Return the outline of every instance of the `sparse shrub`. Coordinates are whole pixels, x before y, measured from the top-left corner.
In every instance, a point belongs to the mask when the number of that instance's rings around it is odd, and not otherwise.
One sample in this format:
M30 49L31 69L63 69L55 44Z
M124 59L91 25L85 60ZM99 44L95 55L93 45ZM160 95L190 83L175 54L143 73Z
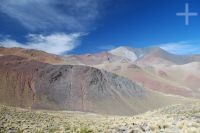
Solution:
M84 127L85 128L81 128L80 131L80 133L92 133L92 130L89 129Z
M184 127L184 123L185 122L181 121L177 123L177 127L180 129L182 129Z
M153 131L157 130L157 129L156 125L152 124L149 126L151 131Z
M169 128L169 124L167 123L163 125L163 129Z
M18 128L17 131L17 133L23 133L23 130L22 130Z
M59 130L58 128L51 128L50 130L49 128L49 133L53 133Z
M190 133L199 133L197 128L193 127L190 127L189 130Z
M44 133L42 131L38 131L38 130L34 133Z

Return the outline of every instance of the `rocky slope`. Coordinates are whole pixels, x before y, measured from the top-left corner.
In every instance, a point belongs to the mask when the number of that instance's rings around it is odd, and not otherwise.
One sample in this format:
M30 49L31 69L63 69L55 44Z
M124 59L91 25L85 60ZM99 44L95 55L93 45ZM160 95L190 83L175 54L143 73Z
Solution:
M115 49L109 51L109 53L120 56L121 57L127 58L131 61L133 62L137 61L139 63L147 65L152 64L159 64L159 63L167 65L172 64L181 65L186 64L192 62L200 62L200 55L178 55L170 53L158 47L152 47L140 48L136 48L124 47L122 46Z
M9 48L1 47L0 45L0 56L7 55L13 55L22 57L27 58L29 59L38 61L52 64L61 64L65 62L61 59L61 57L60 56L47 53L46 52L32 49L15 48Z
M68 110L74 110L92 112L111 114L115 114L128 115L143 112L148 110L175 103L182 101L182 98L167 96L147 90L133 82L123 77L105 71L90 67L84 66L62 65L53 65L47 64L24 58L16 56L1 56L0 59L0 103L7 105L39 109L50 109L59 110L63 109Z
M175 79L176 77L178 80L178 72L177 75L173 79L172 74L173 76L176 70L170 72L171 68L170 70L169 67L163 67L159 69L155 70L157 69L154 70L154 67L147 67L143 68L133 63L129 63L125 62L126 63L122 63L116 62L118 63L108 63L99 65L95 65L94 67L112 72L125 77L137 83L146 88L160 92L167 94L180 95L186 97L200 97L198 94L194 95L195 92L197 92L196 89L187 89L190 88L186 86L188 82L182 83ZM198 82L197 82L192 86L196 85L196 87L198 86ZM168 68L169 70L170 71L165 71L168 70L163 68ZM187 72L183 70L182 73L185 72ZM182 76L180 79L185 77ZM193 82L190 83L194 83L196 80ZM179 68L181 67L177 67L177 69ZM179 73L180 77L181 75L180 76L181 73ZM195 79L191 79L189 80L193 80Z
M135 48L126 47L121 46L121 47L116 48L109 51L93 54L75 55L67 56L63 58L70 63L71 62L75 63L79 63L87 65L98 65L102 64L106 62L122 62L137 63L137 64L142 66L149 65L161 65L159 64L166 65L181 65L193 62L200 62L200 55L176 55L168 52L158 47Z
M78 55L74 55L58 56L35 50L27 50L19 48L6 48L0 47L0 55L15 55L33 60L51 64L70 65L82 65L94 67L99 69L103 69L110 72L123 76L141 85L146 88L156 91L168 94L178 95L182 96L200 98L200 83L198 82L200 78L200 70L199 72L200 56L198 55L189 55L185 56L179 55L175 55L167 52L157 47L153 47L136 49L127 47L119 47L110 51L93 54Z
M200 78L199 70L200 59L200 55L178 55L172 54L158 47L138 48L138 49L126 47L119 47L109 51L103 54L85 55L79 55L78 57L72 56L64 57L67 63L74 62L71 64L76 64L86 65L109 71L113 73L118 74L127 78L147 88L164 93L183 96L190 97L200 98L200 83L198 82Z

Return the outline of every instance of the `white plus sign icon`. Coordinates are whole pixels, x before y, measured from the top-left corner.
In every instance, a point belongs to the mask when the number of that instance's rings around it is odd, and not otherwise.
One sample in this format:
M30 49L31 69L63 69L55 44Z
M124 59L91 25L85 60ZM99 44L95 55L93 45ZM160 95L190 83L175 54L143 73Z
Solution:
M184 16L185 18L185 25L189 25L189 16L196 16L199 14L195 13L190 13L189 10L189 6L187 2L185 5L185 13L178 13L175 15L180 16Z

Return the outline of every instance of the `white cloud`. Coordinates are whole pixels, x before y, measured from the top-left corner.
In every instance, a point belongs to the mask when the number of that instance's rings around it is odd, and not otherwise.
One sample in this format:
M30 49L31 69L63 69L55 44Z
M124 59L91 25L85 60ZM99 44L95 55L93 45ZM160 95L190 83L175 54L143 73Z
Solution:
M104 7L104 3L107 0L0 0L0 12L6 15L15 20L28 29L29 33L48 33L57 32L59 33L48 35L38 34L31 34L27 35L27 42L23 43L10 39L11 37L4 36L0 36L0 42L6 47L18 47L36 49L45 51L50 53L59 54L70 51L76 47L80 36L84 35L80 33L86 33L95 28L96 27L91 25L95 23L95 21L101 16L101 12ZM67 31L67 34L63 33Z
M0 12L1 12L18 21L23 25L29 29L33 31L38 30L47 30L51 29L62 30L66 30L74 32L85 32L89 28L87 27L96 20L100 15L100 9L102 1L103 0L1 0L0 5Z
M50 53L57 54L61 54L65 52L68 52L72 50L76 47L78 46L79 42L79 38L85 34L80 33L68 34L60 33L56 33L54 34L49 35L45 35L39 34L40 35L34 34L30 34L27 36L27 40L29 40L25 43L21 43L11 39L7 38L5 39L0 41L1 45L5 47L20 47L28 49L33 49L42 50Z
M161 48L169 52L176 54L184 55L189 54L200 54L200 42L196 41L198 42L190 41L183 41L179 42L174 42L157 45Z

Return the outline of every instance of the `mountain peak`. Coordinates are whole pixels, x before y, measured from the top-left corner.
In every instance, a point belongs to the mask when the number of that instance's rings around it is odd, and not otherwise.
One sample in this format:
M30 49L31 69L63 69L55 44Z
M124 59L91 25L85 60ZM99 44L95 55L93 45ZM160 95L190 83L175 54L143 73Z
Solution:
M114 55L126 58L126 59L130 59L128 60L135 62L133 61L137 60L137 56L134 51L130 48L125 46L120 46L120 47L113 49L109 51L108 52Z

